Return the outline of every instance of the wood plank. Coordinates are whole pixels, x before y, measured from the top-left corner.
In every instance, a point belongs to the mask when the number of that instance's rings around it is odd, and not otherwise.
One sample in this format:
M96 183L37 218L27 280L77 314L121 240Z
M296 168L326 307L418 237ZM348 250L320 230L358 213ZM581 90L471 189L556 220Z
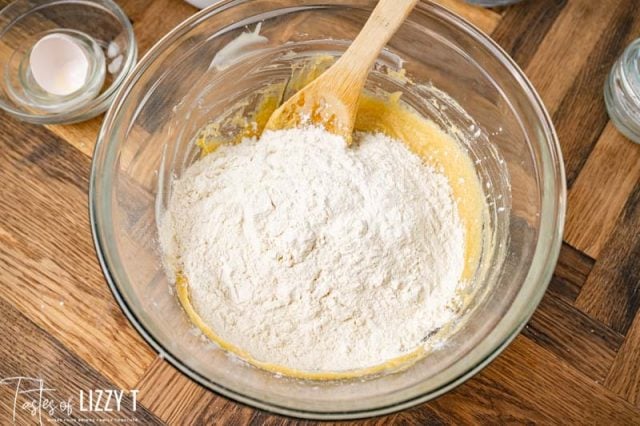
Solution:
M385 426L390 424L395 425L404 425L402 426L415 425L444 426L448 424L440 417L427 405L423 405L402 411L394 415L382 417L380 418L364 422L364 424Z
M523 330L523 334L565 361L586 376L602 383L604 380L624 337L598 321L591 318L572 306L593 266L595 261L564 242L561 248L559 259L546 295L529 323ZM586 352L589 356L585 357Z
M639 10L637 0L610 0L594 2L589 0L575 0L567 3L539 47L535 56L526 68L526 72L543 99L553 118L564 154L568 185L572 185L608 120L603 100L603 84L612 64L640 28L640 14L634 12Z
M194 413L199 413L209 408L216 398L221 398L203 388L179 372L158 356L148 369L137 387L140 391L139 396L140 401L166 423L171 424L177 424L190 417L195 420Z
M91 158L93 153L104 114L100 114L100 115L88 121L73 124L57 125L48 125L47 128L53 133L73 146L88 157Z
M181 0L156 0L149 3L134 23L134 32L136 36L139 51L141 56L163 36L171 30L178 24L190 16L197 12L196 8ZM170 13L166 12L170 9Z
M140 21L145 12L152 4L155 0L118 0L116 1L123 10L128 17L131 22L135 24Z
M594 264L594 260L567 244L563 242L560 252L558 262L548 288L548 293L554 297L567 303L573 304Z
M599 383L603 383L614 360L617 352L623 341L624 336L612 330L598 321L591 318L574 307L561 300L554 298L552 294L547 294L544 298L530 321L523 331L523 335L529 338L537 344L551 352L581 373ZM589 354L588 358L583 354Z
M610 121L569 193L565 237L570 244L592 257L597 258L609 237L618 217L635 185L640 179L640 145L627 140Z
M574 76L574 80L555 111L553 118L563 150L565 161L568 186L572 186L608 121L608 117L603 98L603 86L613 64L631 41L636 38L640 30L640 4L635 0L621 0L609 5L615 12L597 43L587 55L580 71ZM579 43L573 43L577 46L582 46L582 38Z
M459 0L434 0L432 1L444 7L467 20L484 32L488 34L492 33L500 21L502 15L491 9L485 8L464 3Z
M433 411L438 418L442 419L443 424L453 425L504 424L553 424L553 419L538 410L533 400L523 399L513 392L509 382L503 383L487 370L484 371L452 391L435 400L397 414L395 419L404 420L405 424L423 424L419 421L423 416L425 406ZM505 355L500 356L489 369L496 363Z
M42 127L24 124L0 114L0 174L2 182L0 189L0 260L0 297L9 302L92 366L99 370L118 386L131 388L137 382L154 358L154 354L131 327L113 299L97 263L89 229L86 191L88 186L89 161L86 156Z
M197 418L194 419L193 425L213 425L217 424L222 425L263 425L262 421L267 419L276 424L297 424L297 421L280 417L273 415L267 415L262 412L220 397L212 399L212 403L208 406L206 410L200 412Z
M170 19L174 26L190 15L198 10L188 5L176 4L181 2L174 0L168 0L172 3L166 3L166 0L159 1L139 0L121 0L119 3L127 13L131 20L136 24L141 21L148 22L151 16L155 16L160 19L158 11L166 11L167 7L171 7L171 14L163 13L161 14ZM463 3L458 0L432 0L435 2L461 16L471 22L483 31L490 34L494 30L501 18L500 14L493 10ZM156 8L156 12L148 12L147 9L155 8L154 3L162 3L165 2L164 9ZM145 36L143 39L142 48L148 49L150 46ZM153 33L158 34L164 33L153 27ZM162 23L163 27L166 27L166 23ZM175 9L180 9L176 14ZM136 25L137 29L141 25Z
M610 236L592 270L576 301L576 306L592 317L606 324L613 329L621 333L626 334L640 306L640 181L638 181L632 194L629 198Z
M605 386L609 389L627 400L638 407L640 407L640 368L637 368L640 364L640 314L637 314L635 319L615 360L605 381Z
M526 2L518 3L507 8L491 36L515 61L524 70L529 64L545 36L567 3L567 0L537 0Z
M140 401L151 410L167 424L194 425L209 424L280 424L299 423L280 416L268 414L234 402L207 390L189 379L174 368L170 364L158 357L150 367L138 386L140 390Z
M577 372L562 360L525 337L520 336L488 367L476 377L458 388L429 404L449 424L577 424L630 425L640 423L640 413L630 404L622 400L601 385Z
M126 393L121 402L121 410L108 412L80 411L79 392L100 389L121 390L46 332L30 321L7 302L0 300L0 321L4 326L0 339L0 382L11 377L22 377L43 380L43 386L51 390L43 395L48 398L58 402L72 398L72 413L65 413L57 409L52 416L48 410L42 410L42 424L52 421L79 422L110 422L127 421L150 425L161 424L160 420L155 416L138 401L134 411L132 396L129 388L125 388ZM0 419L6 424L14 420L12 424L38 424L39 412L30 413L21 406L34 399L27 394L17 396L16 418L13 419L14 401L18 384L16 380L6 380L0 387ZM22 391L37 388L39 384L32 380L26 379L19 384ZM116 409L113 401L109 408Z
M542 97L551 114L555 113L566 94L584 69L584 64L594 64L590 59L590 53L601 39L603 34L610 32L612 20L618 8L618 2L611 0L594 1L589 0L571 0L566 4L544 38L526 69L527 74ZM586 27L590 31L583 31Z

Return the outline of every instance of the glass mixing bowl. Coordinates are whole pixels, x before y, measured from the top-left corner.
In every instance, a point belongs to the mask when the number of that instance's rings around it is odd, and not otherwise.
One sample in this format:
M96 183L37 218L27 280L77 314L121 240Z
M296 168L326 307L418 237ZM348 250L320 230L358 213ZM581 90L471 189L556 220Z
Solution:
M196 132L211 120L232 109L244 98L246 109L260 100L256 96L268 85L286 84L295 63L314 55L339 55L357 34L376 3L372 0L226 0L198 13L167 35L147 54L124 83L107 114L95 150L90 187L90 213L97 252L110 287L122 309L147 342L180 371L211 390L253 406L292 416L330 419L363 417L391 412L437 397L472 376L499 354L527 322L544 293L559 253L564 218L566 189L561 154L552 124L537 94L512 60L490 39L468 23L440 7L424 1L419 4L383 52L367 84L368 91L401 92L405 103L447 129L472 157L488 200L485 244L475 282L478 291L454 332L440 347L403 371L361 379L324 382L292 379L260 370L226 354L193 330L166 278L158 245L156 217L161 214L171 189L171 180L197 159L199 150L193 143Z

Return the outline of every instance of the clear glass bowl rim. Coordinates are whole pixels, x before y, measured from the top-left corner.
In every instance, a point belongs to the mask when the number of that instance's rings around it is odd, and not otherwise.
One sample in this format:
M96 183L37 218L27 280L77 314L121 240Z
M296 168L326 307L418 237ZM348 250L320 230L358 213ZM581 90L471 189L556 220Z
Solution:
M97 1L85 0L42 0L39 5L34 5L29 9L30 13L42 7L71 3L81 3L101 6L109 9L117 18L126 33L129 49L126 57L123 61L122 70L108 89L92 100L68 111L45 114L33 114L14 108L0 100L0 107L8 113L24 121L39 124L69 124L84 121L94 117L103 112L109 107L117 91L135 66L137 57L137 46L132 25L128 17L118 4L113 0L101 0ZM29 7L29 0L15 0L7 4L4 8L0 8L0 15L10 12L12 8L20 7L21 3ZM0 28L0 36L8 29ZM22 13L17 19L27 15ZM11 24L15 23L14 19Z
M113 267L107 255L109 241L105 236L97 191L102 172L101 161L105 156L109 156L110 135L113 127L120 124L116 122L122 102L145 70L169 47L178 39L208 17L227 9L252 0L221 0L188 18L160 39L144 56L122 84L107 112L98 136L93 158L89 186L89 210L91 229L98 259L112 293L124 314L147 343L164 359L186 376L208 389L238 402L276 414L301 418L329 420L356 419L392 413L434 399L463 383L481 370L500 354L519 333L529 320L544 295L556 265L561 246L566 209L566 184L564 164L557 136L549 115L541 99L521 69L499 45L472 24L445 8L429 1L422 0L416 7L427 8L433 15L455 26L491 52L519 83L536 114L544 134L536 139L545 143L541 150L548 155L548 161L543 161L539 164L541 171L540 185L543 190L539 235L530 269L522 286L512 305L495 328L501 328L501 337L492 347L487 349L458 377L438 388L414 396L400 402L354 411L327 412L303 410L274 404L237 392L221 383L213 382L192 369L175 356L148 332L122 294L111 272ZM313 7L340 7L335 3L318 0ZM530 290L529 298L524 302L524 294L526 289ZM522 305L520 311L514 308L518 301ZM508 319L508 331L501 326Z

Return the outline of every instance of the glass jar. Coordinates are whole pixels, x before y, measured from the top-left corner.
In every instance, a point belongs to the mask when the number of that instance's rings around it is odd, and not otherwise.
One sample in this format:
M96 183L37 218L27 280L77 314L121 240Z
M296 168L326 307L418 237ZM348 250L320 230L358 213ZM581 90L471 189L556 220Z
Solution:
M640 143L640 38L630 44L613 66L609 76L605 83L604 94L607 111L612 121L619 131L634 142Z

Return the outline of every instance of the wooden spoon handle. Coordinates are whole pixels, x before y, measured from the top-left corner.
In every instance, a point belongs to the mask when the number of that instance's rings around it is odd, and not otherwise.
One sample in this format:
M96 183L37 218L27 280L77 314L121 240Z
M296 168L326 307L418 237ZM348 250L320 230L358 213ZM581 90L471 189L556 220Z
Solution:
M336 63L336 67L345 66L349 67L353 71L358 70L359 76L363 74L365 79L380 52L400 26L418 1L419 0L379 0L379 1L365 25L352 44Z
M349 145L352 137L360 96L370 70L380 52L419 0L380 0L361 31L349 48L333 65L316 79L295 94L274 112L265 128L274 130L295 127L308 120L317 125L321 125L330 132L343 136ZM304 115L309 119L303 120Z

